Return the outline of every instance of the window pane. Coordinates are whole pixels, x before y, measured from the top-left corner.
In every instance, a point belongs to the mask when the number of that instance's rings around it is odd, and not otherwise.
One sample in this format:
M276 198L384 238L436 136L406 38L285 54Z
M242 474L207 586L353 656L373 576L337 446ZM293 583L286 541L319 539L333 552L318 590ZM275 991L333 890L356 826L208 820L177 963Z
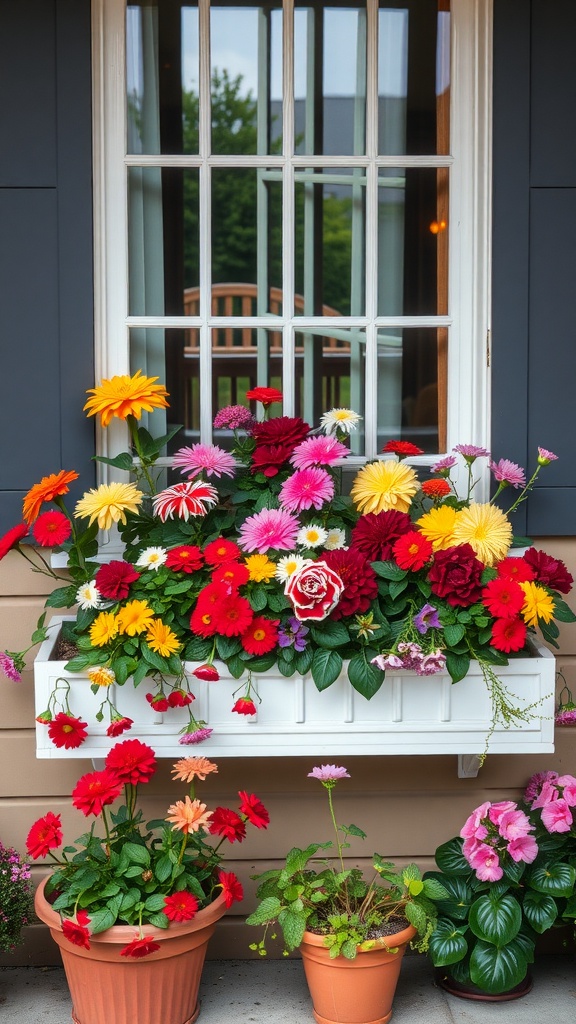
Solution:
M322 414L334 408L349 408L363 416L364 412L365 378L365 358L366 338L363 330L325 328L322 332L316 328L313 332L295 332L296 389L296 414L302 417L312 427L318 427ZM363 419L359 429L351 434L351 451L360 455L364 453Z
M441 366L445 355L446 332L444 328L381 329L378 333L378 451L391 439L409 440L428 453L438 453L439 394L438 386L442 376Z
M365 202L366 182L364 169L333 169L321 171L297 170L295 174L295 272L296 290L295 315L363 315L365 311L364 276L365 270Z
M199 175L196 169L152 168L128 168L129 263L129 310L131 315L184 315L185 291L199 285Z
M128 129L127 152L131 154L198 153L199 36L198 31L198 7L192 4L178 5L153 3L143 0L138 4L130 4L127 8L127 117Z
M301 154L363 154L365 150L366 84L366 13L364 4L307 3L297 2L295 6L295 37L294 60L295 98L295 152Z
M229 168L215 168L212 175L212 280L214 284L231 283L242 289L238 294L247 296L246 304L222 311L217 315L259 315L270 312L278 314L282 311L282 187L280 172L263 169Z
M422 168L395 169L380 169L378 181L378 315L442 315L447 313L447 264L448 230L447 226L448 180L446 169Z
M450 19L448 0L414 0L404 7L395 0L380 0L378 24L378 118L379 152L384 155L449 153Z
M216 154L261 154L281 152L282 96L282 13L280 5L265 4L250 6L212 6L210 20L211 40L212 126L212 152Z

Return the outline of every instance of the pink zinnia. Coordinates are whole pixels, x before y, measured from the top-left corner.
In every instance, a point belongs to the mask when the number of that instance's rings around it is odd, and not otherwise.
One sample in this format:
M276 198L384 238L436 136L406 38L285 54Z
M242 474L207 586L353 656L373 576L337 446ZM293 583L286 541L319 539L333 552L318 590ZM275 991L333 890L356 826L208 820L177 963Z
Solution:
M467 460L472 461L479 457L490 457L490 452L482 447L471 444L461 444L454 447L453 451L457 452L463 456Z
M199 743L209 738L213 731L213 729L208 727L197 727L190 731L184 732L179 738L178 743L181 745L190 745Z
M0 671L10 680L14 682L21 682L21 676L16 668L14 660L7 652L0 652Z
M332 465L339 459L347 457L349 453L348 447L332 436L319 436L307 438L296 447L289 461L294 466L298 469L308 469L315 466Z
M308 777L316 778L323 782L332 781L336 781L342 778L351 778L345 767L326 764L320 766L314 767L310 773L308 773Z
M430 469L430 473L437 473L443 475L448 475L451 468L452 468L457 464L457 460L452 456L446 456L435 463Z
M284 482L280 491L279 498L280 504L290 512L299 512L303 510L312 508L319 510L323 507L324 503L331 500L334 495L334 482L328 473L321 468L314 467L298 470Z
M558 458L558 456L551 452L539 446L538 449L538 458L537 460L540 465L548 465L552 461L556 461Z
M542 822L549 833L560 833L569 832L572 826L573 818L569 805L565 799L559 798L558 800L552 801L542 808Z
M203 471L209 476L213 475L219 477L223 474L234 476L236 468L236 463L234 457L223 449L215 445L197 443L179 450L173 457L173 467L181 469L183 474L188 473L189 479L193 478Z
M513 860L517 862L522 861L526 863L532 863L535 859L538 853L538 846L534 837L530 835L523 835L510 841L507 847L507 851Z
M490 461L489 465L495 479L498 481L516 488L525 486L526 480L524 470L516 464L507 459L500 459L498 462Z
M216 505L218 498L217 490L210 484L199 481L176 484L162 491L153 498L153 511L164 523L169 518L173 519L175 514L178 518L188 521L190 516L205 516L211 505Z
M263 554L271 548L282 550L293 550L299 528L299 520L287 511L280 509L263 509L262 511L247 518L240 528L239 546L246 551L257 551Z

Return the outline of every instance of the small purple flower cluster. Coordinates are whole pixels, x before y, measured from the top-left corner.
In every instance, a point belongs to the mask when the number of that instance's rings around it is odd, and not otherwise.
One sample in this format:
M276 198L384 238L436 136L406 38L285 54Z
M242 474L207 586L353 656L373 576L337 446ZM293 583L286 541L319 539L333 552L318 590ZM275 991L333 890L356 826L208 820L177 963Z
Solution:
M32 912L32 891L30 865L22 861L17 851L11 847L5 847L0 841L0 951L8 952L15 948L20 939L21 928L29 923Z
M295 617L290 617L287 623L278 630L278 645L282 648L286 648L293 645L296 652L301 652L306 648L307 644L306 636L309 632L309 628L306 626Z
M426 653L418 643L412 642L401 642L397 645L396 652L385 655L379 655L372 659L372 663L376 664L380 669L385 670L389 669L394 670L402 669L412 671L421 676L433 675L445 671L446 667L446 657L439 648Z

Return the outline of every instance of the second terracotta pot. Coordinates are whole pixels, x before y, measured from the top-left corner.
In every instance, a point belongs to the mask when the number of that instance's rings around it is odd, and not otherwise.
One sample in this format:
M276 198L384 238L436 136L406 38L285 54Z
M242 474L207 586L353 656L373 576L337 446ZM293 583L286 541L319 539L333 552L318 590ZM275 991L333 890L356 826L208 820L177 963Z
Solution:
M392 1005L400 971L402 958L408 944L417 932L411 925L402 931L386 937L386 944L382 941L373 949L365 952L359 951L354 961L340 956L331 960L323 936L306 931L300 948L307 981L312 999L314 1017L318 1024L387 1024L392 1015Z

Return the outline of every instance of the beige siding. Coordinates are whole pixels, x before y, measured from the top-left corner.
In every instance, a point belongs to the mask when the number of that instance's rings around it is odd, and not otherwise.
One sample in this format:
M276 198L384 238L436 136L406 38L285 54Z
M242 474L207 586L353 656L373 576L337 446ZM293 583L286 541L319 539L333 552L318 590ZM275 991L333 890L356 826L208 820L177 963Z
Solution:
M424 869L432 866L435 847L457 833L467 815L481 801L519 797L530 774L552 767L562 772L576 772L576 730L558 730L555 755L489 756L477 779L458 779L456 757L348 757L345 762L352 777L337 788L338 819L347 824L355 823L369 833L367 841L354 840L349 853L350 864L364 865L374 849L402 864L413 859ZM270 810L271 826L267 831L251 829L245 842L230 846L227 867L237 872L245 886L246 896L242 909L235 907L218 928L210 949L211 957L250 957L249 943L257 937L257 930L243 926L243 917L253 907L255 885L250 876L280 863L290 846L331 839L323 789L306 775L315 761L309 758L247 759L220 759L218 775L209 777L201 790L208 805L232 804L239 788L257 793ZM26 836L32 822L48 810L62 813L66 841L72 841L83 831L84 819L71 805L70 792L79 776L92 768L90 761L37 761L34 755L32 671L28 671L19 685L0 678L0 839L24 851ZM0 565L0 648L16 650L24 647L43 607L44 577L34 576L13 552ZM43 926L28 928L25 945L11 957L0 957L0 965L25 963L50 964L59 960ZM170 779L170 762L165 762L146 793L146 809L152 815L162 815L169 803L182 794ZM576 625L562 626L558 665L576 695ZM540 543L550 553L563 558L576 577L576 540L554 539ZM44 868L34 867L34 875L41 878Z

